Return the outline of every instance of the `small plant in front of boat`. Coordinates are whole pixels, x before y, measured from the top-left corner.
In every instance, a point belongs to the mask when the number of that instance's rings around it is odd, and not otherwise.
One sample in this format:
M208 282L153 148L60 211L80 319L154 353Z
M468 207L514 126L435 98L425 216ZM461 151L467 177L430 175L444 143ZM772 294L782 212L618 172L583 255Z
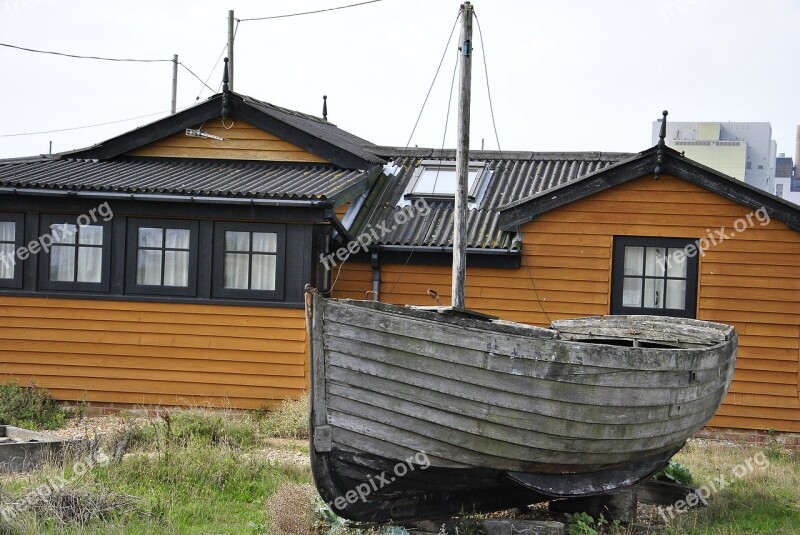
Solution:
M656 481L662 481L675 483L683 485L692 485L692 475L689 469L685 466L672 460L670 460L667 466L653 476L652 479Z
M604 529L610 529L612 533L616 533L621 526L618 520L610 522L601 514L596 520L586 512L580 512L578 513L564 513L567 518L568 532L569 535L599 535L604 532Z

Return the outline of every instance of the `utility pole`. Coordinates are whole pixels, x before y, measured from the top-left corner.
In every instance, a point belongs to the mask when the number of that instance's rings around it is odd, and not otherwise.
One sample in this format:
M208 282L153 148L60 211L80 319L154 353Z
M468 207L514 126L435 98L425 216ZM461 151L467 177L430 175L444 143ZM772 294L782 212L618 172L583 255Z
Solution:
M453 258L452 273L452 308L465 308L466 252L467 194L469 163L469 139L471 84L472 20L473 8L470 2L464 2L461 7L462 26L459 62L460 66L460 78L459 89L456 164L457 186L456 191L454 219Z
M173 68L172 89L171 114L175 114L177 107L177 87L178 65L178 55L174 53L173 58Z
M229 9L228 16L228 50L229 88L230 92L234 90L234 11Z

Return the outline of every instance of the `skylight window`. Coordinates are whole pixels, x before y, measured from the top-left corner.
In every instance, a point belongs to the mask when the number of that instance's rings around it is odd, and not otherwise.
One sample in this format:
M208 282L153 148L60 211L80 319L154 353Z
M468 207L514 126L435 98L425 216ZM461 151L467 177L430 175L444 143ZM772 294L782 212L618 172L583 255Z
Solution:
M433 160L435 161L422 161L414 174L408 193L412 196L430 197L447 199L455 197L457 179L455 162L444 162ZM486 167L485 162L470 162L468 172L468 196L470 200L474 200L485 175Z

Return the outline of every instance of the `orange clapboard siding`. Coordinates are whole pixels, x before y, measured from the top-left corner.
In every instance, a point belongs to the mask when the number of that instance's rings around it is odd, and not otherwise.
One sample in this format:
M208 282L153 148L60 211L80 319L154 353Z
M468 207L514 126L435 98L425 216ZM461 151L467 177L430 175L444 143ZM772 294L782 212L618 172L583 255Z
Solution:
M129 152L132 156L196 158L297 162L329 163L327 160L240 120L230 122L227 127L223 125L221 117L192 127L223 138L223 141L185 136L185 132L180 132Z
M306 339L304 313L298 309L185 304L79 300L0 296L0 308L5 318L0 328L0 373L24 383L30 381L53 390L60 399L75 401L86 395L90 401L109 403L147 403L159 399L164 404L220 405L222 400L231 407L254 408L288 397L297 397L307 388Z
M467 306L509 320L547 326L554 319L609 313L612 247L614 236L636 236L706 238L718 229L730 236L735 226L748 228L709 247L700 260L700 283L697 318L734 324L738 328L740 345L734 382L730 393L711 425L800 432L800 399L798 395L800 340L800 235L775 219L763 226L752 210L675 177L663 176L657 181L647 176L596 194L541 215L522 227L523 250L522 269L467 268ZM450 304L450 266L382 265L381 270L382 300L394 303L432 305L427 289L438 291L442 304ZM369 266L354 268L346 264L342 276L368 285L370 278Z

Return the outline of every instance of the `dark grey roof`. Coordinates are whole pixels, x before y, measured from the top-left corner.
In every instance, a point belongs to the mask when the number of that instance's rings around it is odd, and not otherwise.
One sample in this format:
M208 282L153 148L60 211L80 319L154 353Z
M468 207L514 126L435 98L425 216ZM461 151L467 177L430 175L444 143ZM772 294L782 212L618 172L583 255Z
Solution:
M0 161L0 187L131 193L149 193L203 196L230 196L256 198L339 200L343 197L357 195L368 187L370 173L366 171L344 170L329 164L291 164L225 160L227 161L172 158L122 158L110 160L94 160L47 157L29 159Z
M539 193L500 208L500 228L512 232L541 214L646 175L670 174L744 206L757 210L766 210L770 218L780 220L793 230L800 232L800 210L797 205L698 162L685 157L683 153L662 145L658 145L608 167L600 172L587 175L548 190L545 194Z
M341 168L365 170L375 164L384 163L371 149L375 145L340 129L334 124L314 116L283 108L237 93L230 93L231 118L243 120L280 138L328 160ZM68 157L104 160L119 157L135 149L219 116L222 112L222 94L216 94L204 102L97 144L90 147L60 154Z
M313 136L328 142L335 146L339 147L372 163L383 163L383 160L376 156L373 143L352 134L339 128L334 124L315 116L284 108L243 95L239 95L245 103L285 123L295 127Z
M512 249L515 233L502 231L499 224L499 209L508 204L593 173L632 156L627 153L574 152L557 153L470 151L470 161L485 161L493 172L490 182L478 205L469 212L467 248ZM375 153L402 168L396 176L381 177L369 196L350 230L355 235L380 225L392 230L379 241L384 245L408 245L446 247L452 246L453 203L444 201L428 201L431 211L425 216L415 217L400 225L395 223L394 215L402 210L398 205L420 160L455 161L455 150L411 149L376 147Z

